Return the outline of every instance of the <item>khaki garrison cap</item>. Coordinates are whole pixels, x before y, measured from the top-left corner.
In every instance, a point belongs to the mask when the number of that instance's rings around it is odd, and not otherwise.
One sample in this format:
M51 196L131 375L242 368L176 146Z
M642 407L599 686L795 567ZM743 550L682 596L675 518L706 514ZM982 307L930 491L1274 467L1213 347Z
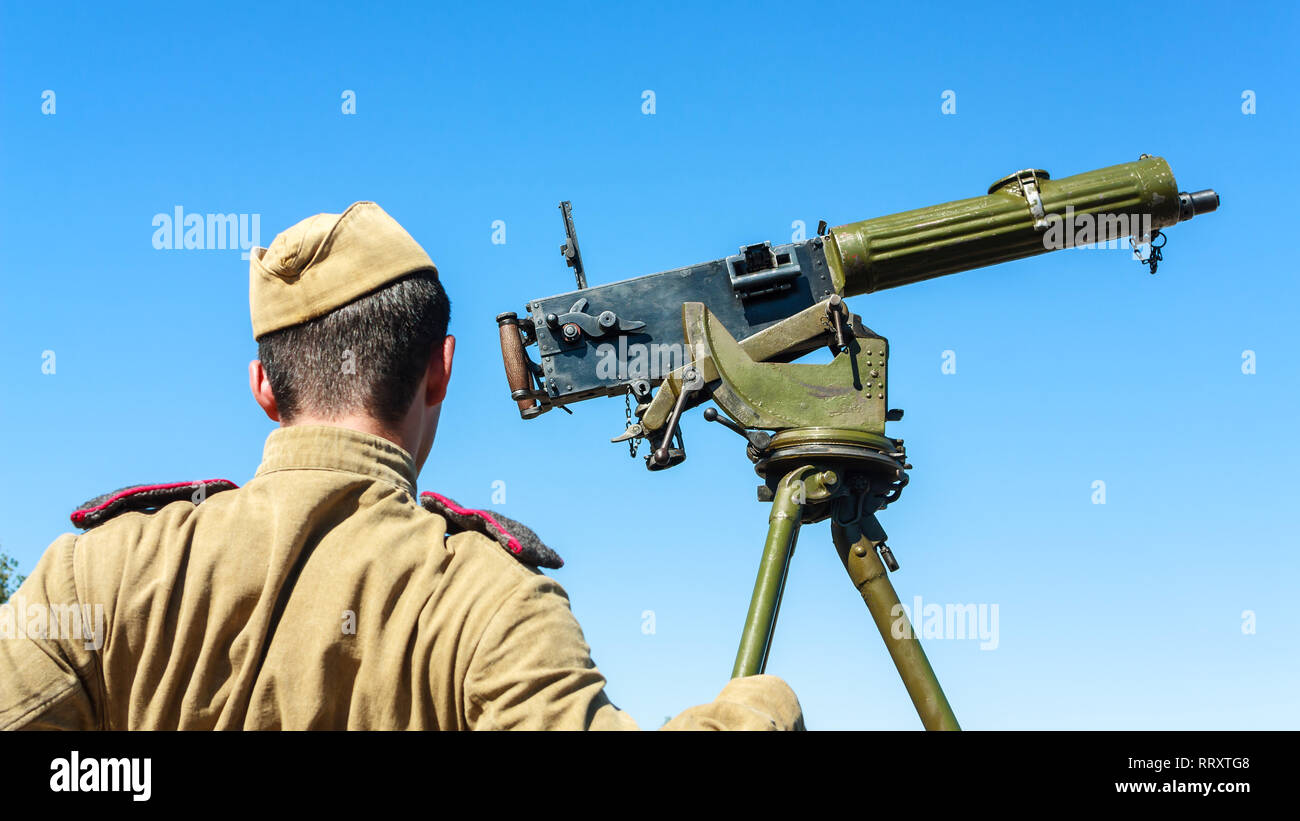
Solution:
M318 214L302 221L276 236L269 248L255 248L250 255L250 307L254 338L319 317L409 274L426 269L437 275L436 266L418 243L376 203L363 201L354 204L341 214Z

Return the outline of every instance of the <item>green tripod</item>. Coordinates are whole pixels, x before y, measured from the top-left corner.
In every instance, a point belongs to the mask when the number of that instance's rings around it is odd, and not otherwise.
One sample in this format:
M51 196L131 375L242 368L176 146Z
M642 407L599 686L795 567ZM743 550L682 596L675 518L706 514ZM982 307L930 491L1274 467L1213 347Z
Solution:
M808 454L807 462L784 473L778 481L772 503L768 533L732 675L738 677L764 673L788 570L800 525L830 517L833 543L850 577L867 606L926 730L958 730L958 722L888 577L886 566L897 567L871 505L869 491L862 488L862 476L841 458L833 460ZM806 429L790 432L816 440L826 435L825 429Z
M901 412L886 410L888 344L849 313L839 298L833 297L738 343L701 302L683 305L683 323L693 363L663 382L663 388L642 414L643 422L666 431L660 442L669 442L686 405L706 391L726 415L708 407L704 419L722 424L747 438L747 452L764 484L759 489L760 500L772 502L768 533L732 676L759 675L765 671L790 562L801 525L830 519L834 545L851 579L866 604L926 730L958 730L959 724L886 573L898 568L875 513L897 499L908 480L902 441L884 436L884 423L901 418ZM828 343L836 355L829 365L810 365L783 361ZM667 446L662 444L650 459L668 459Z

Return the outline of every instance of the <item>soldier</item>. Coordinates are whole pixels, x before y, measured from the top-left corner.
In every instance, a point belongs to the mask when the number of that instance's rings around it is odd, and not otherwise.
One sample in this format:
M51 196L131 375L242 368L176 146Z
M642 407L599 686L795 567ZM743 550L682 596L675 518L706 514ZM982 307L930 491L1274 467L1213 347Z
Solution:
M416 495L416 478L430 451L452 368L454 338L446 333L450 307L431 259L401 226L374 203L359 202L340 214L318 214L290 228L250 256L250 307L260 358L249 364L250 386L256 402L280 427L268 435L260 468L242 488L223 480L129 487L88 502L71 516L83 533L58 537L13 599L18 619L46 611L46 629L0 641L0 728L205 729L478 728L635 729L634 721L610 702L562 586L536 568L563 564L530 530L500 515L465 508L437 494ZM773 676L730 681L715 701L686 711L665 726L675 728L800 729L803 715L791 689Z

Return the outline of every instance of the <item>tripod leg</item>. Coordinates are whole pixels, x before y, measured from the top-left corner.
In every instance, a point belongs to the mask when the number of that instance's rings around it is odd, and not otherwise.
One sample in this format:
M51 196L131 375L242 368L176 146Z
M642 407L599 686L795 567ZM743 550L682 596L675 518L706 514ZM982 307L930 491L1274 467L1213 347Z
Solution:
M958 722L919 641L915 634L876 550L876 543L855 528L851 531L836 523L832 523L832 536L837 550L854 584L865 601L926 730L960 730Z
M813 465L804 465L788 472L776 486L769 519L769 530L732 676L734 678L762 674L765 668L791 558L806 503L824 501L833 496L840 479L833 470L825 470Z
M796 478L797 471L793 471L782 480L775 493L769 518L769 529L746 621L731 678L759 675L764 672L790 562L797 538L806 491L802 482Z

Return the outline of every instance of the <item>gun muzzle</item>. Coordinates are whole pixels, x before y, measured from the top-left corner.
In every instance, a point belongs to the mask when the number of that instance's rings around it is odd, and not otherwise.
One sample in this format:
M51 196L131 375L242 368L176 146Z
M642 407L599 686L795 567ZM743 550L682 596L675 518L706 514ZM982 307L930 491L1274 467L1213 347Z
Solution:
M1179 220L1184 221L1189 220L1198 215L1212 212L1218 209L1220 202L1219 195L1212 188L1191 193L1183 192L1179 194L1180 213Z

